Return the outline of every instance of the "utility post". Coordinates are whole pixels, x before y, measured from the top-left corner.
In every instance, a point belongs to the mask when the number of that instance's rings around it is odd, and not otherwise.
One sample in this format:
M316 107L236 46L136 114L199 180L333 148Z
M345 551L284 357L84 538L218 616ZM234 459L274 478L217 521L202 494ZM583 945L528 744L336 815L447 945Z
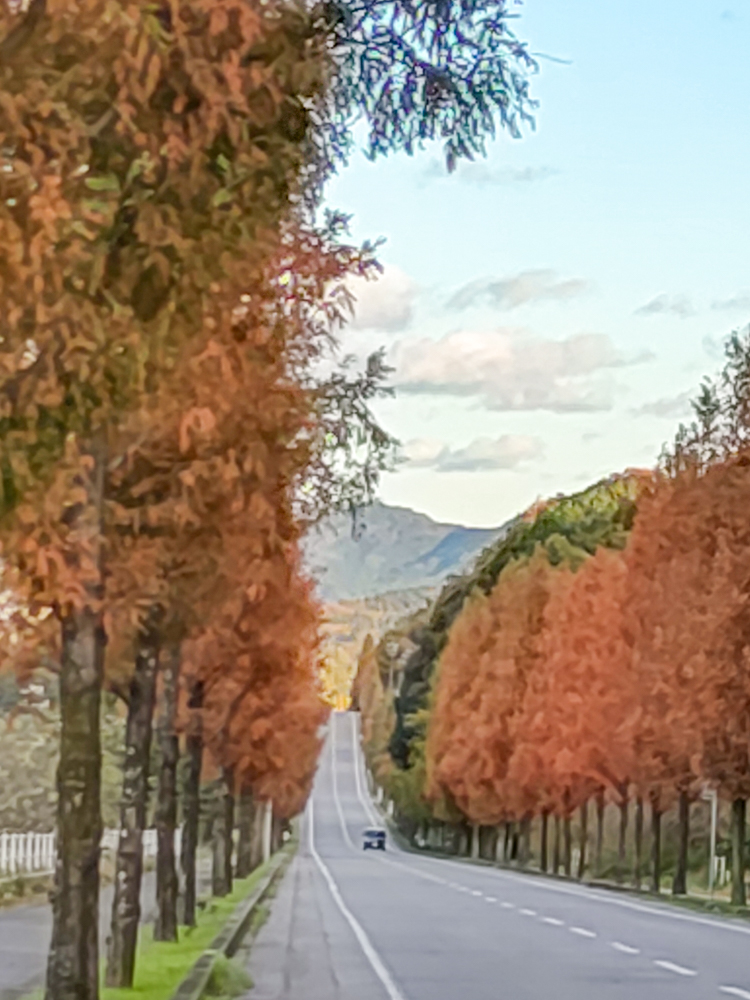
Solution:
M709 894L713 898L716 864L716 848L717 826L718 798L716 789L711 787L705 786L702 792L702 798L711 804L710 851L708 881Z

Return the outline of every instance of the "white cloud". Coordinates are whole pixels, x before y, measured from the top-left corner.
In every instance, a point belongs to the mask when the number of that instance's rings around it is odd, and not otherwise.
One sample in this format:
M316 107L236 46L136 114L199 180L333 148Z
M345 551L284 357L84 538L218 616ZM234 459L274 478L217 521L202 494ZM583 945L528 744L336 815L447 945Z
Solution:
M685 392L673 397L662 398L640 406L631 412L636 416L652 416L660 418L674 419L690 415L692 411L691 406L691 393Z
M484 161L473 162L464 160L460 161L453 175L449 174L444 162L433 157L422 171L422 176L426 181L454 177L459 181L476 187L491 186L526 185L540 182L558 174L559 170L545 166L515 168L511 167L492 167Z
M491 332L455 331L436 341L426 339L403 341L396 345L391 357L396 369L395 382L402 392L477 397L491 410L548 410L559 412L607 410L611 408L613 387L610 380L602 376L607 370L650 359L645 355L629 359L620 353L605 334L583 333L560 340L536 338L524 329L505 328Z
M750 311L750 293L740 293L728 299L715 301L712 304L712 309L722 311L741 311L745 312Z
M408 467L429 468L442 472L495 470L516 468L520 463L539 457L544 450L538 438L522 435L503 435L495 440L486 437L478 438L463 448L452 449L438 441L430 439L415 439L407 443L404 449Z
M354 304L354 317L349 326L361 330L375 330L394 333L403 331L408 327L412 319L415 300L418 293L418 287L411 277L394 265L386 265L382 274L371 280L361 277L349 279L348 286L356 300Z
M660 294L635 311L635 315L642 315L673 314L682 319L695 315L695 310L689 298L685 295L671 296Z
M464 286L451 297L448 304L450 308L464 309L474 305L478 300L486 299L494 307L504 309L513 309L523 305L545 301L568 301L586 291L589 287L588 283L581 279L568 279L560 280L556 272L550 269L527 270L509 278L501 279L480 279Z

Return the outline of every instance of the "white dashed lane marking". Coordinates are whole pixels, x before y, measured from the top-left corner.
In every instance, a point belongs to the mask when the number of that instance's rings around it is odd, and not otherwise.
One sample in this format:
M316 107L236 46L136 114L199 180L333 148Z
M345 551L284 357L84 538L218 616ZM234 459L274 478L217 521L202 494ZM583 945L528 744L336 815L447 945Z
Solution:
M640 949L617 941L611 942L611 947L620 952L630 955L635 955L640 954Z
M564 926L564 921L557 918L551 917L543 917L542 920L543 922L553 926Z
M739 987L722 985L723 986L719 986L719 991L725 994L741 998L744 1000L750 1000L750 992Z
M513 903L508 902L506 901L502 901L500 905L504 908L511 909L515 908Z
M696 976L698 971L687 968L665 960L654 960L654 964L661 968L679 975L688 976Z
M496 903L497 901L496 897L490 896L486 896L485 898L488 903Z
M530 909L525 908L518 910L520 914L528 916L537 916L537 911Z
M484 896L483 895L483 893L479 890L472 890L472 895L478 897Z
M596 938L597 936L596 932L583 928L574 926L569 928L572 933L588 938Z

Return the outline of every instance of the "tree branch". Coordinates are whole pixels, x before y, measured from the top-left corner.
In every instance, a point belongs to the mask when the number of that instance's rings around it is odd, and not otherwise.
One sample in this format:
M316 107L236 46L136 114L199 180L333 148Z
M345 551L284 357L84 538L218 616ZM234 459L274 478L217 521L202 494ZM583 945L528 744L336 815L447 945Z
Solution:
M46 14L46 0L32 0L22 21L16 24L0 44L0 63L14 56L30 39L37 26Z

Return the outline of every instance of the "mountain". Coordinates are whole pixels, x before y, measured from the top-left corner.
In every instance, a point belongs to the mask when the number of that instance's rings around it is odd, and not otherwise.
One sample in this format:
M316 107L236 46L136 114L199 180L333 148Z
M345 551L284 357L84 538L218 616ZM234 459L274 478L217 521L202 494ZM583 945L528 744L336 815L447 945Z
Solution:
M306 540L304 552L306 567L318 582L319 595L326 601L352 600L407 589L439 586L446 576L462 571L482 549L501 534L504 529L480 529L436 522L427 516L407 508L393 507L377 502L363 511L362 522L353 538L351 520L345 515L338 515L328 520Z

